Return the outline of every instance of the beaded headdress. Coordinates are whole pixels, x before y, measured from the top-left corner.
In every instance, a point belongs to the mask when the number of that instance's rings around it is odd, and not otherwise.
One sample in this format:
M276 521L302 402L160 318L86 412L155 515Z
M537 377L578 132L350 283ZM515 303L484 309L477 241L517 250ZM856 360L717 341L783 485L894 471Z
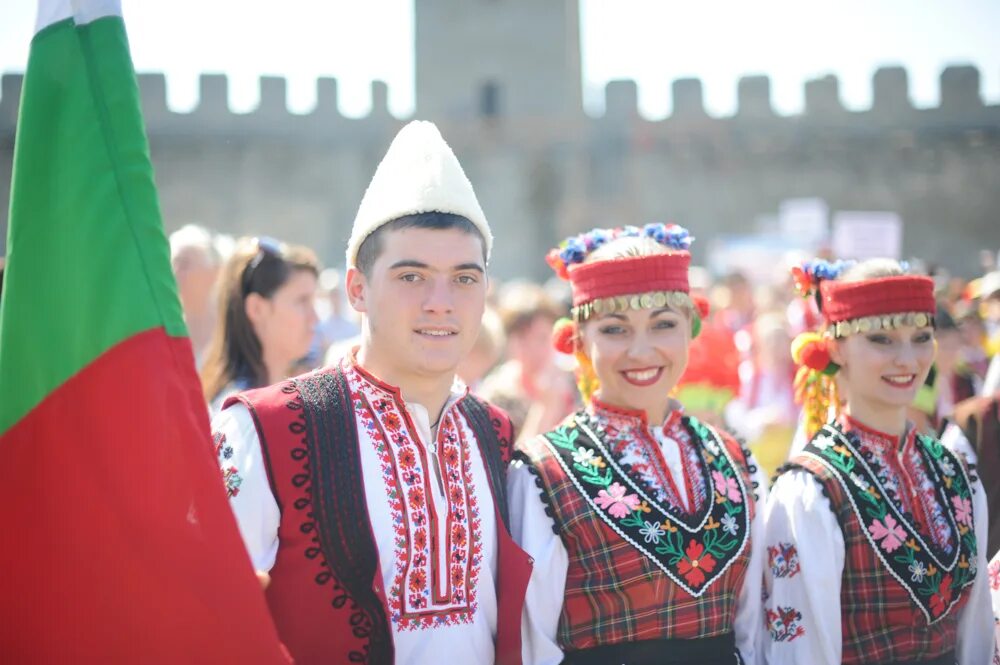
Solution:
M557 322L553 337L554 346L562 352L575 354L582 370L578 375L578 383L583 397L587 400L596 388L596 379L589 368L589 361L575 346L577 326L594 316L631 310L668 307L693 311L692 336L699 334L702 316L707 315L707 302L693 300L689 294L688 269L691 258L689 251L693 239L685 228L674 224L651 223L641 228L632 226L609 229L598 228L567 239L547 255L546 260L558 276L570 282L573 297L572 320L566 319ZM614 240L627 237L648 238L664 246L667 252L647 255L616 257L586 262L591 254Z
M830 405L838 406L834 376L840 367L830 357L829 341L853 335L908 326L922 327L935 325L934 314L936 308L933 281L930 277L909 274L886 276L847 282L839 281L841 275L854 262L814 260L793 268L792 275L796 292L803 297L815 297L825 324L822 332L805 332L796 337L791 346L792 359L800 366L795 379L796 397L804 407L807 433L812 434L824 425Z

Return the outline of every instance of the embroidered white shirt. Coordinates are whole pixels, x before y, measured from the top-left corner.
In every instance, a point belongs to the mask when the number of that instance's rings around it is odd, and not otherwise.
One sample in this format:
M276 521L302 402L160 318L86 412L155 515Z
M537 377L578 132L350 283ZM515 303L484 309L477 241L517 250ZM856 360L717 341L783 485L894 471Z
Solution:
M391 393L348 368L350 386L363 392L369 404L383 397L392 404L386 408L402 418L395 437L383 423L372 427L371 412L355 414L368 512L377 547L398 664L437 662L444 653L454 663L493 663L495 658L497 537L493 500L486 471L471 429L458 410L457 402L465 393L464 387L454 393L443 411L437 431L433 432L427 411L422 405L394 400ZM223 466L236 469L240 483L229 499L249 555L256 570L269 571L274 564L278 548L279 509L268 482L257 432L247 408L240 402L221 412L212 422L216 435L224 434L231 453ZM410 487L402 479L406 470L422 477Z

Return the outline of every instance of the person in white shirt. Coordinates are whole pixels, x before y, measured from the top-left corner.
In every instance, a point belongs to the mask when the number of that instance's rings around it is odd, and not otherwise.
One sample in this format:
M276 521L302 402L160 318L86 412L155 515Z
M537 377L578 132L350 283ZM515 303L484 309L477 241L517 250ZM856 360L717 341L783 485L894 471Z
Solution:
M347 252L346 293L353 308L362 314L362 341L341 363L232 398L213 424L217 453L229 483L231 503L255 568L271 577L265 593L280 636L297 663L429 663L447 657L456 663L520 663L520 613L531 562L510 537L504 475L513 433L505 413L470 395L454 371L477 337L487 290L486 266L493 237L467 177L433 124L415 121L400 131L379 167L358 210Z
M627 663L631 665L757 663L762 572L762 510L766 481L750 455L733 438L688 415L670 394L687 365L689 345L704 315L690 297L688 277L690 236L677 225L650 224L642 228L598 229L570 239L550 256L550 264L573 285L574 321L564 321L555 335L558 350L574 354L579 366L578 382L586 407L543 435L518 441L516 458L508 477L514 536L536 561L525 604L523 651L525 663L541 664Z
M770 664L854 665L864 663L979 665L990 662L993 643L985 549L987 520L985 493L963 457L933 438L917 432L905 413L930 369L935 353L933 280L907 273L893 260L872 260L851 266L812 262L793 271L800 294L818 297L824 318L823 332L801 334L793 344L793 357L803 368L797 381L804 394L808 443L794 455L771 489L766 515L765 630L766 659ZM844 410L824 424L829 408L839 406L832 377L845 393Z

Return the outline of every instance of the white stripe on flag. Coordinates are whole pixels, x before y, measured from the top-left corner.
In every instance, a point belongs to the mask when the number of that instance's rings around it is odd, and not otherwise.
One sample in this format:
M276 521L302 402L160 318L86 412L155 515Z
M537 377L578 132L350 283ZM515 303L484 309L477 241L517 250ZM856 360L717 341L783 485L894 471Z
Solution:
M84 25L105 16L122 16L120 0L39 0L36 24L36 33L53 24L68 18L74 18L76 25Z

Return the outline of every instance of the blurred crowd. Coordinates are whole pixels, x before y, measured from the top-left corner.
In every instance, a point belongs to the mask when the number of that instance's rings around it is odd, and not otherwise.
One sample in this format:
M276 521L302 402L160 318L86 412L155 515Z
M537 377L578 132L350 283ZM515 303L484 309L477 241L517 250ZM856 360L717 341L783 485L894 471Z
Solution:
M262 386L338 360L357 343L362 328L343 291L343 274L335 268L322 268L312 250L270 238L233 239L190 224L170 235L171 259L205 397L213 413L220 409L226 397L240 390ZM800 416L794 399L796 370L788 350L799 332L815 328L820 319L814 303L795 296L790 279L761 284L736 271L718 277L697 266L691 271L692 291L707 298L711 308L697 339L692 342L689 365L676 395L690 413L729 429L748 443L769 475L786 460ZM555 351L550 340L554 323L569 313L570 295L566 283L555 278L541 285L527 280L491 281L489 302L475 347L459 369L459 376L473 391L508 411L521 438L549 430L578 406L571 359ZM914 403L912 418L926 430L940 432L948 421L962 417L962 404L1000 391L1000 275L994 255L981 256L982 277L966 281L929 266L923 270L935 278L938 287L937 358L934 370Z

